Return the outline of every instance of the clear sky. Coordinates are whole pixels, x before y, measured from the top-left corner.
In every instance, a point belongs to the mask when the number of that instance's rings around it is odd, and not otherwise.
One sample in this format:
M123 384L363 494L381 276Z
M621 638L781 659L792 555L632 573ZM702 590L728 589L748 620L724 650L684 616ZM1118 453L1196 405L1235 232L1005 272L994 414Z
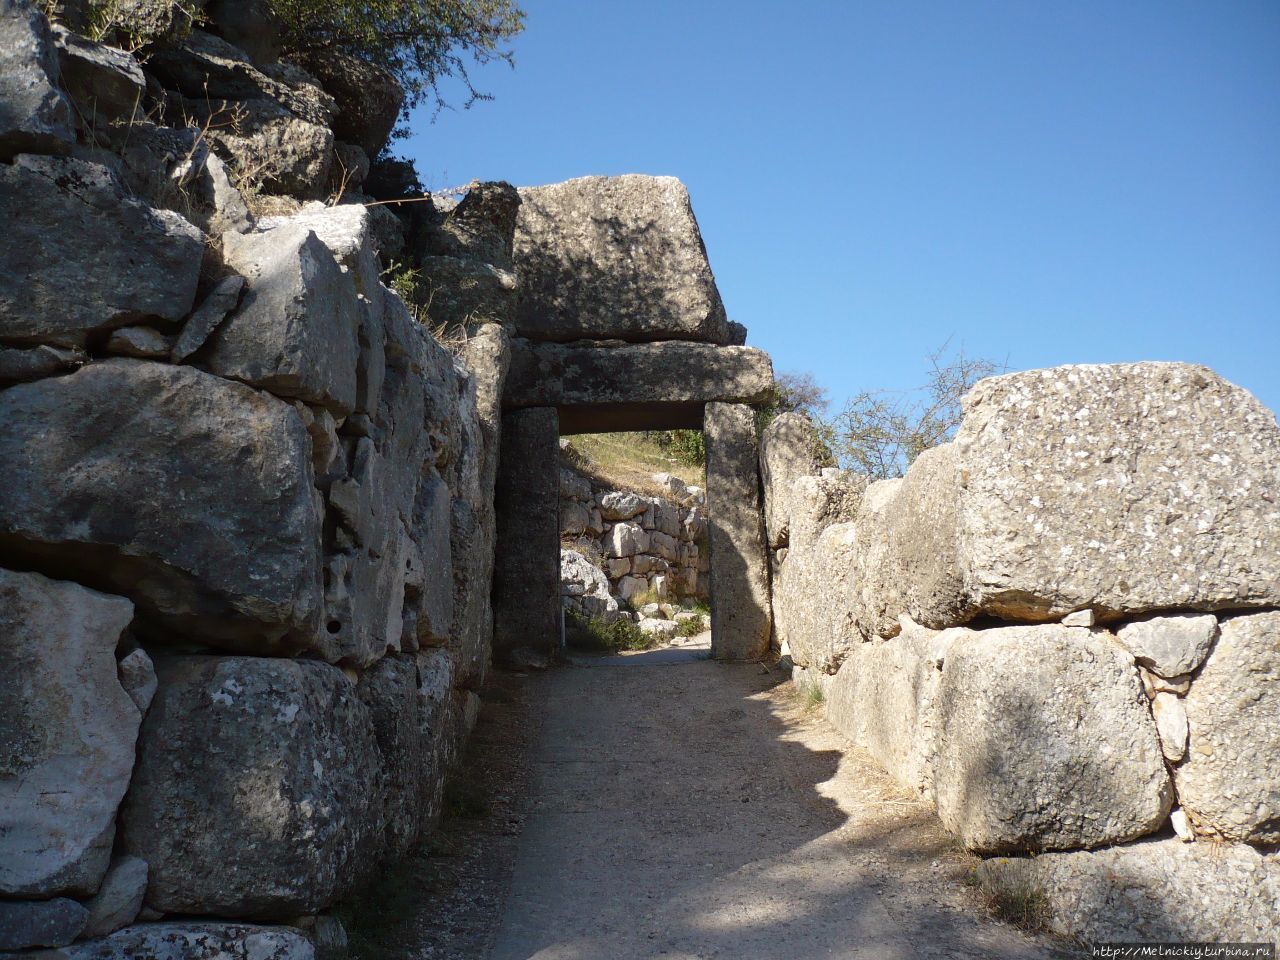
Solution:
M748 325L750 343L770 351L777 370L811 371L839 405L859 388L907 389L922 383L926 355L947 340L1018 370L1067 363L1161 359L1203 362L1280 410L1280 1L1274 0L945 0L791 0L524 0L529 26L515 41L516 70L491 65L473 78L497 100L419 120L403 152L415 157L426 186L439 188L481 178L532 186L589 174L670 173L687 183L730 317Z

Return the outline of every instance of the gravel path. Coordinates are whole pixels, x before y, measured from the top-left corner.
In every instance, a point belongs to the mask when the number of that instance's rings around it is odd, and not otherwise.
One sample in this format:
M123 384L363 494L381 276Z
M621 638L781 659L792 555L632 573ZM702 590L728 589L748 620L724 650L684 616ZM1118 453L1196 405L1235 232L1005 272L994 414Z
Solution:
M809 958L1044 957L1055 955L1022 932L989 919L965 880L973 862L950 844L927 808L909 799L868 760L846 753L849 744L821 719L821 708L799 704L780 670L757 665L727 665L705 661L705 647L586 659L537 679L535 701L543 719L533 754L531 800L491 960L614 960L720 958L772 960Z
M453 788L452 812L432 841L368 900L373 906L355 932L365 945L359 956L392 960L808 960L812 958L1044 958L1064 956L1053 944L991 919L967 879L974 861L950 842L927 807L914 801L822 719L822 706L805 706L779 667L711 663L705 638L688 646L613 657L583 657L542 674L498 674L476 732L464 783Z

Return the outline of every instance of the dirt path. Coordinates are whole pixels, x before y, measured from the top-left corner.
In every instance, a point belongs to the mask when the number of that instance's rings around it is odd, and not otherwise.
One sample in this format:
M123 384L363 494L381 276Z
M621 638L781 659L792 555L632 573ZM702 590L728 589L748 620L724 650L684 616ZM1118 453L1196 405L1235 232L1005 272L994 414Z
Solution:
M966 880L972 861L949 842L926 807L913 801L821 719L821 707L805 708L777 668L711 663L697 647L615 657L577 658L575 665L514 681L520 696L496 708L512 727L499 737L524 736L526 759L488 780L496 802L470 824L471 839L457 837L461 817L449 820L437 841L446 853L424 851L413 885L424 894L401 929L399 950L389 940L368 956L505 960L643 960L973 957L1023 958L1060 956L1049 946L988 917ZM438 883L438 870L451 859L471 864Z

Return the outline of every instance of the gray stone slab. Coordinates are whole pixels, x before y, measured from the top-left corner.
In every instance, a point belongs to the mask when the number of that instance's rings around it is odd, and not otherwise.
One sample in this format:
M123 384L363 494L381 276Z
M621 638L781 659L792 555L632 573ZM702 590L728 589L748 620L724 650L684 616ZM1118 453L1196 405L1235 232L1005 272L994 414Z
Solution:
M703 433L706 450L707 507L710 529L710 571L713 656L719 659L748 660L760 657L768 650L772 625L766 546L758 466L758 447L754 409L740 404L708 403Z

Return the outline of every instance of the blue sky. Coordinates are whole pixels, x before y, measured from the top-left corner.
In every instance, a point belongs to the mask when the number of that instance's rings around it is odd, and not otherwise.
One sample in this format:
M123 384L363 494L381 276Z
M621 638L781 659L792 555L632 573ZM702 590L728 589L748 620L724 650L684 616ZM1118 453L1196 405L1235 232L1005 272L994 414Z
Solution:
M416 158L424 182L435 189L480 177L531 186L589 174L648 173L678 175L688 186L729 315L750 328L749 342L771 352L777 370L811 371L839 405L860 388L908 389L922 383L927 353L947 341L1018 370L1067 363L1161 359L1203 362L1280 410L1280 2L1239 0L934 2L527 0L528 29L513 42L518 67L490 66L473 77L496 101L420 119L402 151Z

